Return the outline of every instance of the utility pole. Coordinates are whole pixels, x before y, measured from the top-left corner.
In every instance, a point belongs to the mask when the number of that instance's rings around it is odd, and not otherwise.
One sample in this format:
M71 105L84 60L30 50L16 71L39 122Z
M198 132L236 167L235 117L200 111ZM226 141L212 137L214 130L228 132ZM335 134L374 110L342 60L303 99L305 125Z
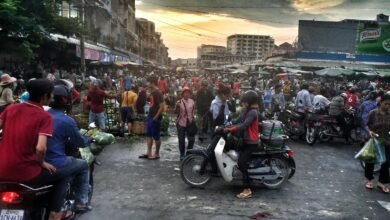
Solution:
M83 82L85 79L86 70L85 57L84 51L85 49L85 43L84 26L84 16L85 0L81 0L80 14L80 18L81 24L83 31L81 32L80 41L80 63L81 75Z

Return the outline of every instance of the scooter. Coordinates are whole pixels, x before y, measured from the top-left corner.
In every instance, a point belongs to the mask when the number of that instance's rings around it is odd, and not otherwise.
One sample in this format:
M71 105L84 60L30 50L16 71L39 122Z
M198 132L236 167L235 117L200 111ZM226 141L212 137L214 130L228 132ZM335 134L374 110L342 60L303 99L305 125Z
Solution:
M183 181L192 187L199 188L204 188L207 183L211 180L212 176L222 176L226 182L231 182L235 179L242 179L242 175L238 168L237 162L240 154L229 145L237 144L233 135L229 134L223 134L223 127L217 127L216 132L217 135L206 150L197 149L189 150L181 165L180 171ZM248 173L251 180L261 183L270 189L276 189L282 186L286 181L294 175L295 171L295 162L293 158L293 151L286 146L280 149L274 149L267 144L263 140L260 144L259 151L253 153L251 158L248 162L249 166ZM212 143L217 142L216 146ZM287 140L287 136L283 137Z
M284 125L288 136L292 138L296 138L297 137L299 138L304 137L305 133L306 135L305 122L305 115L294 111L292 110L285 110L279 114L278 119L283 122Z

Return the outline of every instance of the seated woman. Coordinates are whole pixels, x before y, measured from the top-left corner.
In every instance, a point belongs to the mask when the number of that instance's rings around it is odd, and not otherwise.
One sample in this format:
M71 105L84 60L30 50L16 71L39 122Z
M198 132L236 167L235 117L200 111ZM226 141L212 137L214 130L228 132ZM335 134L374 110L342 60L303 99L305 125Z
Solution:
M72 102L69 90L62 85L56 85L54 88L54 98L50 105L51 109L48 111L53 118L53 136L48 140L47 149L45 160L55 166L58 175L69 176L73 178L73 188L75 189L76 203L76 212L86 212L92 209L88 205L89 179L89 168L87 163L85 160L72 157L66 155L66 149L71 148L76 149L84 147L88 144L88 140L80 134L75 121L64 113L65 111Z

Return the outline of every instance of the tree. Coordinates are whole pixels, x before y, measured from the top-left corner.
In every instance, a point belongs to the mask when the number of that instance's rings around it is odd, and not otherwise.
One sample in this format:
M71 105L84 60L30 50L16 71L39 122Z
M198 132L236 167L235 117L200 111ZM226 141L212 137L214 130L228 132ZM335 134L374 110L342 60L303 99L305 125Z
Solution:
M4 46L0 48L0 52L9 52L10 50L19 54L25 59L32 60L35 56L33 51L46 41L51 41L50 33L56 33L68 36L74 35L79 36L83 31L80 24L76 18L66 18L58 15L59 8L56 0L0 0L0 41Z

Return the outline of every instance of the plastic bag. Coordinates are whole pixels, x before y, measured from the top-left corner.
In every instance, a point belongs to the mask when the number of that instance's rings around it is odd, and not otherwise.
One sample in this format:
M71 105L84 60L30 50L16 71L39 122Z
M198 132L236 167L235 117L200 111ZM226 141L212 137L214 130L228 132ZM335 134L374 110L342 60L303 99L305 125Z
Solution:
M385 150L383 144L376 138L372 138L374 139L374 143L375 149L374 148L376 163L380 164L384 164L382 163L386 162L386 157Z
M87 161L87 162L90 166L95 159L95 157L91 151L92 150L88 147L84 148L80 148L79 150L82 158Z
M103 132L96 132L92 137L94 140L96 144L101 145L108 145L114 143L115 139L115 137L111 134Z
M368 141L367 141L363 148L355 155L355 159L356 158L365 162L369 162L371 163L375 162L376 158L375 151L375 146L373 138L372 138Z

